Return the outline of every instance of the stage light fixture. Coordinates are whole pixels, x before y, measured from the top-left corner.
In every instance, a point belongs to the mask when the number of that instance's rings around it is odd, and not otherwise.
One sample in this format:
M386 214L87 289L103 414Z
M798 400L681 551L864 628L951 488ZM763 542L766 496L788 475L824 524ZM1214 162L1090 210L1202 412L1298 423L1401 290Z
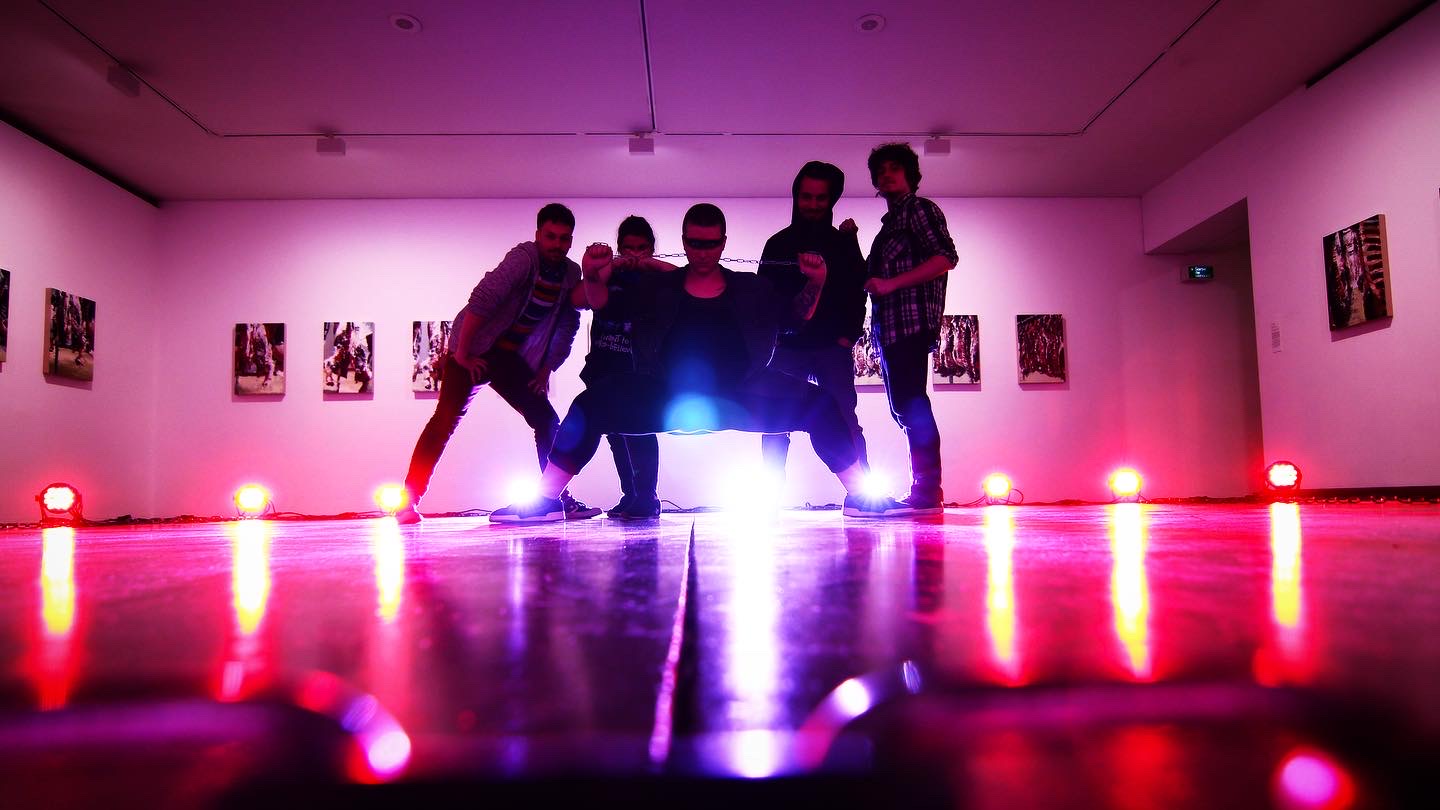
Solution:
M1265 473L1265 484L1270 490L1278 492L1292 492L1298 490L1301 480L1301 473L1299 468L1290 461L1275 461L1267 467Z
M637 133L628 140L628 150L631 155L653 155L655 152L655 139L645 134Z
M393 484L387 484L378 487L374 495L374 500L380 510L390 515L394 514L408 504L409 498L408 492L403 485Z
M343 138L332 135L327 135L317 138L316 145L316 153L321 155L336 156L344 156L346 153L346 143Z
M876 498L889 496L891 492L890 483L887 476L880 472L873 469L864 475L862 490L864 494L869 497Z
M40 510L40 522L42 526L74 525L84 522L82 511L82 500L79 491L66 483L56 482L45 487L36 497Z
M1008 503L1013 486L1010 479L1002 473L993 473L984 479L983 486L987 504L999 504Z
M1117 501L1134 502L1140 500L1140 492L1143 484L1143 480L1139 473L1131 468L1122 468L1114 472L1109 479L1109 486L1114 496Z
M270 493L262 486L255 484L248 484L237 489L234 495L234 502L238 513L241 517L250 518L258 517L273 509Z

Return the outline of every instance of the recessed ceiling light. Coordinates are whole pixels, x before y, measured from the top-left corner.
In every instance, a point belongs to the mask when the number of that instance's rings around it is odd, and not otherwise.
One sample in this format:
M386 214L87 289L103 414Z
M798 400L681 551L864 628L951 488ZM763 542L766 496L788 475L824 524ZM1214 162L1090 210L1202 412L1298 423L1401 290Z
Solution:
M397 13L389 16L390 24L396 29L405 33L419 33L422 29L422 23L413 15Z
M862 16L857 19L855 24L857 29L863 33L877 33L883 30L886 25L886 18L879 14L870 13Z

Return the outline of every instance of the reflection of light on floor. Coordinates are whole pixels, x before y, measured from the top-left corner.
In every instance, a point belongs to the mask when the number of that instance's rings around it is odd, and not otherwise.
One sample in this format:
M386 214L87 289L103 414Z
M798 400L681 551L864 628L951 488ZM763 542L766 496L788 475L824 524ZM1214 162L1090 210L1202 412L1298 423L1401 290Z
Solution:
M233 521L229 526L232 537L232 595L237 627L242 635L254 635L264 618L271 587L269 548L270 527L268 522L260 520Z
M55 527L42 530L42 555L40 577L42 634L40 640L38 667L38 697L41 710L52 710L64 707L67 703L72 677L74 631L76 612L76 592L74 574L75 530L71 527Z
M375 577L377 593L377 615L386 623L394 622L401 604L405 575L405 550L399 526L394 517L386 517L377 521L371 538L371 548L375 563Z
M1016 648L1016 611L1013 572L1013 554L1015 543L1013 514L1010 507L1001 505L985 506L984 517L984 545L987 558L986 625L990 640L992 655L1007 683L1017 683L1019 676L1019 663Z
M741 729L769 728L779 716L781 691L778 629L779 597L776 579L775 537L763 527L751 527L745 531L732 531L728 537L728 574L730 585L725 614L728 618L724 631L726 639L725 682L732 704L728 718L733 727ZM762 754L751 752L747 761L753 766Z
M1272 618L1276 625L1285 630L1297 630L1301 623L1301 553L1302 549L1299 505L1291 503L1273 503L1271 507L1272 595Z
M75 533L73 527L54 527L42 530L43 544L41 572L42 616L46 634L53 637L68 636L73 629L75 616L74 553L75 545Z
M1129 672L1138 680L1150 680L1152 667L1148 627L1150 601L1145 565L1146 541L1144 530L1142 505L1137 503L1111 504L1111 547L1114 560L1111 582L1111 596L1114 613L1115 632L1125 651L1125 665Z
M785 764L785 746L780 733L768 730L748 730L726 735L723 741L725 748L725 761L728 765L730 773L745 778L763 778L776 775Z

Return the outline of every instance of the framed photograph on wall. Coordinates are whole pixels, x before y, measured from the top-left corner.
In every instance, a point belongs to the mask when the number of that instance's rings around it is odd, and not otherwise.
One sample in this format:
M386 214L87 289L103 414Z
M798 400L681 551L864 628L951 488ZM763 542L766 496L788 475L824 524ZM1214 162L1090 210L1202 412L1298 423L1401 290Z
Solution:
M1323 237L1322 243L1325 260L1326 288L1331 331L1335 331L1377 320L1392 317L1392 308L1388 278L1388 253L1384 214L1378 214Z
M873 342L871 318L867 311L861 334L852 348L852 357L855 376L855 384L858 389L868 389L883 388L884 384L880 368L881 355L879 346Z
M1067 380L1066 343L1063 314L1028 314L1017 316L1017 347L1019 383L1063 383Z
M416 392L438 391L453 321L414 321L412 329L412 356L414 361L412 371L412 390Z
M372 393L374 370L374 322L324 322L323 364L323 390L332 393Z
M10 272L0 267L0 363L4 363L7 357L8 341Z
M233 349L233 390L236 395L279 395L285 393L286 367L285 323L243 323L235 325Z
M939 347L932 355L933 380L936 384L957 385L978 385L980 381L980 364L978 322L978 315L942 315Z
M96 304L93 300L48 287L45 294L46 306L43 372L47 375L85 381L93 381L95 357Z

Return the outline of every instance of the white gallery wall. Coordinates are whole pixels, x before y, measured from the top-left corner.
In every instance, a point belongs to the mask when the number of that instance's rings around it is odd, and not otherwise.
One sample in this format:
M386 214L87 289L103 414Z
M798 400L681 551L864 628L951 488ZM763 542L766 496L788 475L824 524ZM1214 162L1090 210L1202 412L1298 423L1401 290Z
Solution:
M156 296L161 364L156 394L157 511L223 513L235 485L253 479L271 486L280 509L319 513L366 509L374 486L402 478L415 439L436 401L411 391L411 322L452 318L481 274L495 265L511 246L533 235L535 212L546 200L416 200L408 201L299 201L178 203L163 208ZM1181 258L1143 256L1137 199L941 199L961 256L949 286L949 312L980 315L983 384L975 389L943 388L932 395L943 436L947 497L970 501L984 473L1008 471L1031 500L1103 499L1107 471L1125 462L1144 468L1150 495L1237 495L1254 489L1252 446L1258 440L1253 373L1243 349L1251 344L1248 270L1241 261L1209 286L1184 284ZM442 460L424 509L441 511L502 506L511 481L535 476L532 436L521 420L491 391L482 391ZM716 505L758 459L758 437L745 434L661 438L661 496L685 506ZM287 323L288 392L281 400L231 395L229 356L233 324L249 320ZM321 324L329 319L376 322L377 379L373 397L323 395ZM612 241L620 218L636 212L655 224L662 252L679 251L679 220L692 200L566 200L577 216L575 257L591 241ZM1017 384L1015 315L1048 312L1066 315L1070 380L1059 386ZM729 217L728 257L757 258L766 238L789 221L789 199L717 200ZM889 416L883 390L861 393L860 413L874 465L903 486L909 466L903 437ZM844 493L799 436L791 451L786 503L836 503ZM619 495L612 463L604 446L572 488L579 498L609 507ZM561 414L575 394L587 338L582 332L571 359L555 376L552 398ZM881 200L843 198L836 215L857 219L867 249L884 209Z
M1440 6L1433 6L1313 86L1294 92L1143 197L1145 245L1158 246L1239 200L1248 200L1265 451L1270 458L1289 458L1302 467L1306 488L1424 486L1440 484L1440 271ZM1336 332L1329 330L1322 237L1376 214L1386 215L1393 320Z
M11 273L7 359L0 367L0 523L38 520L35 497L46 484L63 480L82 490L86 515L100 517L151 514L155 465L156 323L161 314L154 303L158 210L8 126L0 125L0 266ZM97 301L96 364L93 382L48 380L43 375L45 288L59 289Z

